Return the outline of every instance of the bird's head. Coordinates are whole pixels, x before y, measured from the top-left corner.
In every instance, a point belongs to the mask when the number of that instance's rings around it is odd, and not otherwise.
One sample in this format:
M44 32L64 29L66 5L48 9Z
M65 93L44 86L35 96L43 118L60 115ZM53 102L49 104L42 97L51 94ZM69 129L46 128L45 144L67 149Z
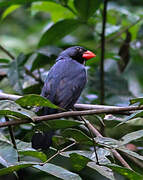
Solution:
M82 47L78 46L74 46L69 48L68 48L62 52L60 53L59 57L66 58L64 57L69 57L78 62L82 64L86 63L84 62L96 56L93 52L89 51Z

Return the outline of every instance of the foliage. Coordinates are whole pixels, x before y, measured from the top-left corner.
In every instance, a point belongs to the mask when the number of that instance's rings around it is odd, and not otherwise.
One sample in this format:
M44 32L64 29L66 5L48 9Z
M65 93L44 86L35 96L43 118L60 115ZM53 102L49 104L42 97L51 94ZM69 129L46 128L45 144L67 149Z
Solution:
M28 119L31 123L13 127L14 134L16 139L17 149L14 148L10 140L10 136L7 128L0 128L0 179L22 177L28 180L32 178L39 179L73 179L112 179L129 179L134 180L139 179L143 179L143 132L142 128L143 120L142 116L143 111L135 112L129 115L104 115L106 114L86 116L86 119L92 123L98 129L104 132L104 137L95 137L96 147L93 146L93 140L85 124L76 120L70 119L57 119L34 125L32 119L36 116L33 108L40 106L45 106L58 109L58 107L47 100L37 95L40 94L42 86L49 69L54 63L56 58L61 51L66 48L75 45L83 46L95 52L97 57L87 63L88 71L88 83L79 101L83 103L96 104L100 104L100 64L101 42L102 23L103 19L102 12L105 1L97 0L14 0L1 0L0 3L1 26L0 31L1 35L0 50L0 92L23 95L23 97L15 101L5 100L0 100L0 122L5 122L5 115L11 121L14 119ZM108 2L107 18L105 35L106 41L104 69L105 73L105 104L110 105L118 105L122 106L136 104L143 105L143 100L142 96L143 82L142 68L143 64L142 60L143 56L142 50L143 44L142 36L143 36L142 6L142 1L127 1L119 0L118 2L112 1ZM34 131L45 131L51 129L57 130L57 134L53 138L53 147L43 152L37 151L31 147L31 138ZM122 166L113 156L113 149L118 151L132 168L133 170L128 169ZM94 151L94 148L96 148L97 157ZM3 47L9 51L4 51ZM46 164L40 164L48 161ZM72 147L73 140L75 143Z

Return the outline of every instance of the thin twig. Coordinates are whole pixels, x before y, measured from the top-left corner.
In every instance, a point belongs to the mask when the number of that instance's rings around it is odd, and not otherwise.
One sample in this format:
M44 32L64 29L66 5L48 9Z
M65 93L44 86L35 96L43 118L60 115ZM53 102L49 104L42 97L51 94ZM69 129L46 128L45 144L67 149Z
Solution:
M71 144L62 149L57 151L57 153L56 153L43 163L40 163L41 166L45 165L47 163L53 159L55 157L61 153L68 149L78 143L76 142L75 142Z
M104 4L103 15L102 26L101 41L101 54L100 69L100 104L104 104L104 64L105 48L105 31L106 27L107 11L107 4L108 0L104 0Z
M8 56L12 59L14 60L15 58L12 54L1 45L0 44L0 49Z
M86 120L83 116L79 116L82 120L83 122L84 120L85 125L87 128L90 134L91 140L92 138L93 146L94 150L97 163L95 164L99 165L98 155L97 152L95 144L96 144L96 143L94 139L93 131L89 128L88 123L89 125L89 121Z

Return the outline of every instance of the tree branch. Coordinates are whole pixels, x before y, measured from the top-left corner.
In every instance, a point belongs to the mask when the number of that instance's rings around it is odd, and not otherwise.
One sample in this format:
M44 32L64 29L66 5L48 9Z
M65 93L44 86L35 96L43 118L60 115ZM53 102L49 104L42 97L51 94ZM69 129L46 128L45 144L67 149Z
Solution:
M36 123L43 122L41 121L46 121L56 119L69 117L73 117L87 115L100 114L105 113L109 114L110 113L115 113L123 111L129 111L138 110L142 110L143 108L143 106L130 106L128 107L123 107L113 108L101 109L97 109L81 111L72 111L64 112L56 114L47 115L43 116L39 116L33 117L33 121ZM5 127L11 125L16 125L28 123L29 123L33 122L27 119L22 119L24 120L13 120L9 122L4 122L0 123L0 127Z
M32 119L36 122L49 121L47 120L57 119L65 117L74 117L84 115L100 114L103 113L112 113L124 111L140 110L143 109L143 106L132 106L128 107L116 107L100 109L96 109L83 111L72 111L66 112L55 114L48 115L44 116L35 117ZM4 122L0 123L0 127L4 127L14 125L24 124L27 123L31 123L31 121L27 119L23 120L15 120L7 122ZM113 153L118 160L126 167L130 169L131 169L129 165L127 163L122 157L116 150L112 150ZM91 123L87 122L87 125L90 130L94 135L102 137L102 136L98 131ZM16 99L17 97L18 96L14 97ZM53 157L54 158L58 153ZM83 104L82 105L83 107Z
M0 92L0 100L10 100L14 101L22 97L23 96L10 94Z
M100 105L86 104L75 104L74 107L76 109L81 110L85 110L100 109L105 109L114 108L112 109L120 108L118 106L114 106ZM14 101L22 97L23 96L10 94L0 92L0 100L10 100Z

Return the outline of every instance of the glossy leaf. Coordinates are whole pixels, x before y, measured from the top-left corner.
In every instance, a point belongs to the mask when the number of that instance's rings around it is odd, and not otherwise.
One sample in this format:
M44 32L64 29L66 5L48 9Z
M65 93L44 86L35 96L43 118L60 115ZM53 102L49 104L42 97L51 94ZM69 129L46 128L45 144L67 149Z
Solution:
M37 165L33 167L36 167L34 168L41 170L39 171L43 171L54 176L64 180L74 180L72 179L77 180L81 180L80 176L77 174L69 171L59 166L49 163L46 164L42 166Z
M10 62L10 60L8 59L0 59L0 63L6 63L6 64Z
M65 138L72 138L76 140L78 142L82 144L91 145L93 145L92 140L85 134L81 131L76 129L69 128L69 129L64 130L62 133Z
M9 7L8 7L4 12L2 15L2 19L6 18L8 15L17 9L20 8L20 5L13 5Z
M35 128L36 129L40 130L38 131L42 131L44 132L48 131L52 129L53 130L64 129L78 126L82 124L83 123L78 121L72 120L58 119L56 120L52 119L54 120L50 120L46 122L44 122L41 124L36 125Z
M98 173L111 180L115 180L115 178L112 170L109 168L105 166L101 166L100 164L100 166L98 165L94 162L90 162L86 165L89 167L97 171Z
M137 112L133 113L122 121L122 122L117 125L118 126L123 124L129 121L130 120L138 117L142 117L143 115L143 110L138 110L140 111L135 111Z
M70 159L73 167L75 171L81 171L84 167L85 169L85 167L90 160L91 159L87 159L89 158L83 156L76 153L71 153L70 155Z
M22 85L22 81L24 77L23 78L24 70L23 65L26 61L26 56L25 58L24 54L20 54L15 60L10 63L10 67L8 71L8 76L10 83L14 89L18 92L22 94L23 89Z
M123 152L128 154L129 155L134 157L143 161L143 156L138 154L138 153L135 152L123 147L118 147L118 151L119 150Z
M4 0L0 2L0 7L6 7L11 5L20 4L32 3L33 2L40 1L38 0L18 0L6 1ZM40 0L43 1L55 1L53 0Z
M19 150L18 152L20 155L34 157L39 159L43 162L45 162L47 160L47 156L42 152L39 152L33 149L26 149L24 150Z
M26 118L30 119L28 118L32 119L35 115L36 116L34 112L27 110L23 108L14 102L9 100L3 100L1 101L0 102L0 115L7 116L12 116L20 118L24 118L28 119Z
M140 174L136 172L131 170L117 165L111 165L113 164L107 166L109 167L109 168L118 173L131 180L142 180L143 178L143 176Z
M61 155L65 156L66 157L70 157L70 154L75 154L75 153L85 157L91 160L92 162L93 159L92 158L93 152L84 150L72 150L70 151L66 151L61 153Z
M129 143L130 142L140 138L143 137L143 130L137 130L139 131L135 131L131 133L126 134L126 135L121 138L122 142L121 144L124 145Z
M101 0L74 0L74 4L77 11L78 11L79 15L83 20L87 20L89 18L93 15L94 15L94 14L99 7L102 2Z
M14 165L8 166L10 167L0 169L0 176L7 174L9 174L15 171L17 171L24 168L30 167L39 163L34 162L21 162L19 163L18 163Z
M67 35L76 29L77 29L80 24L78 20L72 19L64 19L66 20L62 20L58 22L53 25L45 32L40 40L39 45L39 47L47 45L55 44L65 36Z
M50 13L52 20L55 22L64 18L72 18L74 16L73 13L63 6L60 5L60 4L52 2L35 2L37 3L33 3L31 7L32 12L38 12L40 11Z
M20 105L24 107L29 106L35 106L39 107L37 106L42 106L51 108L56 109L61 109L61 108L57 106L52 103L47 99L39 95L32 94L30 95L26 95L16 100L15 102Z
M0 134L0 148L1 146L0 151L0 164L3 164L1 165L8 167L6 166L12 165L12 164L17 162L18 160L18 156L17 152L13 147L13 146L7 138L1 133Z
M61 119L59 120L52 120L47 122L47 124L51 127L53 127L51 128L56 130L57 129L64 129L77 126L81 125L82 123L78 121L72 120L67 120Z
M38 69L42 67L43 67L48 64L53 65L53 62L54 64L57 57L61 51L61 49L54 46L46 46L42 48L41 48L36 51L37 53L37 57L34 61L31 68L31 71L35 71L33 70Z
M96 162L97 161L95 153L91 151L81 150L73 150L69 151L63 152L61 154L64 156L68 157L71 155L69 154L75 153L85 157L91 160L92 161ZM111 163L107 158L107 156L111 156L111 152L108 150L102 148L98 148L97 150L98 162L101 164L107 164Z
M40 94L41 92L41 85L37 83L32 85L31 85L23 89L23 93L26 95L27 94L32 94L34 91L34 94Z
M143 98L135 98L130 100L130 105L137 103L139 103L141 106L143 103Z
M120 144L120 142L114 139L106 137L96 137L95 139L96 143L102 145L106 147L111 148L111 147L114 148L118 147Z

